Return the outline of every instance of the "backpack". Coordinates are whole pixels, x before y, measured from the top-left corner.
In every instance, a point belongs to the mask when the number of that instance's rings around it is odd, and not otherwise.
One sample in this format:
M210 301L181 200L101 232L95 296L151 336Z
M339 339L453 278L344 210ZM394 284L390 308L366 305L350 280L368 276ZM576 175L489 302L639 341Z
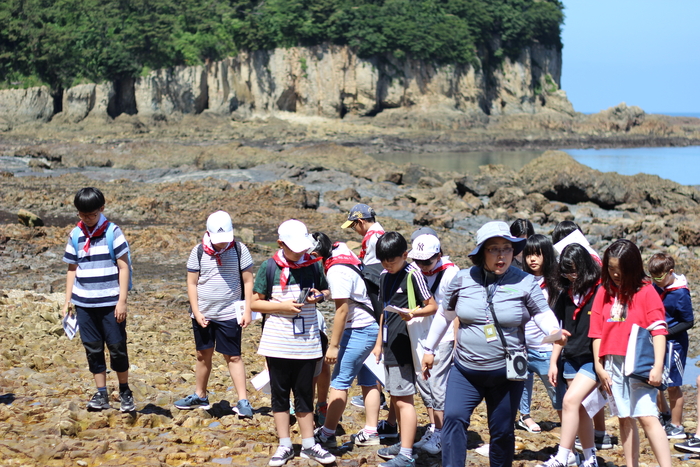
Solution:
M109 221L105 234L109 251L110 258L115 265L117 265L117 259L114 252L114 232L117 225ZM78 251L79 238L82 232L79 227L75 227L71 232L70 238L77 257ZM129 268L129 279L128 290L132 290L133 286L132 278L133 274L133 270L130 249L127 253L127 261Z
M274 280L274 276L277 269L279 267L273 258L269 258L267 261L266 270L266 284L267 286L265 299L270 300L272 296L272 291ZM315 288L319 284L320 274L319 268L317 264L312 264L313 282Z
M240 300L245 300L245 290L243 284L241 265L241 252L240 243L236 241L234 244L234 247L237 253L238 263L239 279L241 290L241 296ZM197 248L197 253L198 261L200 268L201 272L201 260L204 253L202 243L200 243Z
M372 304L372 309L363 303L354 301L357 306L363 309L373 316L378 324L382 313L382 307L379 298L379 286L373 282L370 278L363 275L363 270L367 268L361 269L355 265L344 263L337 263L337 265L345 266L356 272L361 277L365 284L368 296Z

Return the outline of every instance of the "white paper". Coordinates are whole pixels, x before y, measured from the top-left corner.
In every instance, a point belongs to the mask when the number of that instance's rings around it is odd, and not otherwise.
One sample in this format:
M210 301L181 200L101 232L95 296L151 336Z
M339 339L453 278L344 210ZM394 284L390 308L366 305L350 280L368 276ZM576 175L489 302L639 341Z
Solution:
M603 392L600 388L596 388L582 401L582 405L590 417L592 418L607 404L608 400L608 395Z
M541 344L553 343L561 339L562 337L562 331L560 328L557 333L550 335L545 336L542 340Z
M243 317L245 310L245 300L239 300L234 303L236 313L237 321L240 323ZM253 321L263 318L262 317L261 313L257 312L251 312L252 320Z
M67 313L62 322L63 328L65 333L70 340L74 338L76 334L78 329L77 316L73 314Z
M393 305L389 305L384 308L384 311L402 314L408 313L410 310L403 308L397 307Z
M371 352L364 362L364 364L375 376L379 380L383 386L385 385L386 377L384 364L383 357L378 364L376 361L376 356L373 354Z
M270 379L268 370L264 370L250 380L251 383L255 389L259 391L262 390L263 393L270 394L271 392L270 384Z

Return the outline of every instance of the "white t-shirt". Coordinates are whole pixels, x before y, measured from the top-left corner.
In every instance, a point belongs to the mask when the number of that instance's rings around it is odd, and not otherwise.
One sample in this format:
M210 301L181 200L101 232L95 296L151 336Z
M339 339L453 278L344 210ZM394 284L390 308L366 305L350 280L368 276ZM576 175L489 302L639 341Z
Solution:
M444 270L440 283L434 294L434 297L438 306L438 310L443 309L443 301L447 288L456 275L460 270L458 266L454 265ZM448 329L448 330L440 341L440 344L454 341L455 336L452 329ZM431 276L422 275L423 276L431 292L439 273ZM437 268L450 261L448 256L444 256L436 263L435 268ZM431 322L434 316L430 316Z
M339 263L330 267L326 274L332 299L348 299L348 312L345 325L345 329L352 328L362 328L376 322L375 318L366 310L359 306L359 302L372 309L372 304L369 298L364 281L360 275L352 269ZM354 254L344 243L340 243L333 251L332 255L336 257L340 255L351 255L356 258Z
M367 242L365 257L361 260L364 265L377 264L381 264L380 260L377 259L376 254L376 245L380 234L373 234ZM379 222L375 222L375 223L371 225L368 231L384 230Z
M542 339L546 337L546 335L536 324L534 320L529 320L525 326L525 337L526 347L533 350L541 352L552 352L553 347L551 343L542 344ZM544 281L544 276L536 276L540 287L541 287ZM548 291L546 287L541 289L546 300L548 300Z

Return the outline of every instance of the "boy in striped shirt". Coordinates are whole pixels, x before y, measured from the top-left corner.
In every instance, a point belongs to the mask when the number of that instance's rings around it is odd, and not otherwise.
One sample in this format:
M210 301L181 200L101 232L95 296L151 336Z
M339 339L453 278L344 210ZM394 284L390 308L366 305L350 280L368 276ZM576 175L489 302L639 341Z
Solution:
M128 384L129 363L126 340L127 293L129 288L130 266L128 259L129 246L120 228L110 223L103 214L105 202L104 196L98 188L86 187L77 192L73 201L80 219L77 228L81 230L74 245L72 234L66 246L63 261L67 263L66 294L63 316L69 313L70 303L74 305L82 342L86 352L89 368L94 378L98 390L88 403L88 410L101 410L111 408L106 386L106 365L104 347L106 343L110 356L110 366L117 374L119 384L120 408L121 412L132 412L135 408L133 396ZM107 231L111 227L113 234L113 245L109 245Z

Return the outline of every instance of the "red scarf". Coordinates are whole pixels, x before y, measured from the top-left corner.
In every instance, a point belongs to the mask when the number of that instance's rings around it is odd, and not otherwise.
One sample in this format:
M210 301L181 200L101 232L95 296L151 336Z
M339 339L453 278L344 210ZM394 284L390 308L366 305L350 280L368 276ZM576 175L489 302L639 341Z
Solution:
M231 242L224 248L218 251L208 245L212 243L209 238L209 233L207 232L203 238L202 243L203 251L209 255L215 258L218 266L222 266L222 261L221 256L222 254L235 246L235 240Z
M444 263L440 266L434 269L429 272L423 272L423 275L429 277L434 275L452 266L454 266L454 263L448 262L450 263Z
M573 319L576 320L578 315L583 307L588 303L595 293L598 286L601 282L600 278L595 285L590 289L581 302L574 311L573 315ZM571 299L573 303L574 300L573 295L570 288L568 292Z
M110 223L105 218L103 223L96 228L91 234L88 230L87 227L82 220L77 223L78 229L79 227L86 239L83 249L87 254L90 246L91 239L99 237L104 234L108 227ZM102 216L101 214L100 220L102 220ZM98 222L99 225L99 219Z
M543 291L546 287L546 282L547 281L543 280L540 285L540 287Z
M283 250L280 250L272 257L277 265L282 268L280 279L280 284L283 290L286 286L289 278L290 269L298 269L312 265L312 264L322 260L321 257L314 258L306 252L299 262L291 263L284 257ZM318 284L314 284L315 288Z
M662 293L660 295L662 302L668 294L669 293L676 290L684 289L688 289L688 288L686 285L684 285L676 287L671 287L664 289Z
M354 256L350 255L339 255L337 256L333 256L329 258L324 263L324 271L326 274L332 265L338 264L342 264L359 265L363 263Z
M380 229L381 230L368 230L366 234L364 235L361 246L361 250L359 256L360 259L362 259L366 256L367 244L372 236L376 234L378 235L382 235L386 232L385 231Z

